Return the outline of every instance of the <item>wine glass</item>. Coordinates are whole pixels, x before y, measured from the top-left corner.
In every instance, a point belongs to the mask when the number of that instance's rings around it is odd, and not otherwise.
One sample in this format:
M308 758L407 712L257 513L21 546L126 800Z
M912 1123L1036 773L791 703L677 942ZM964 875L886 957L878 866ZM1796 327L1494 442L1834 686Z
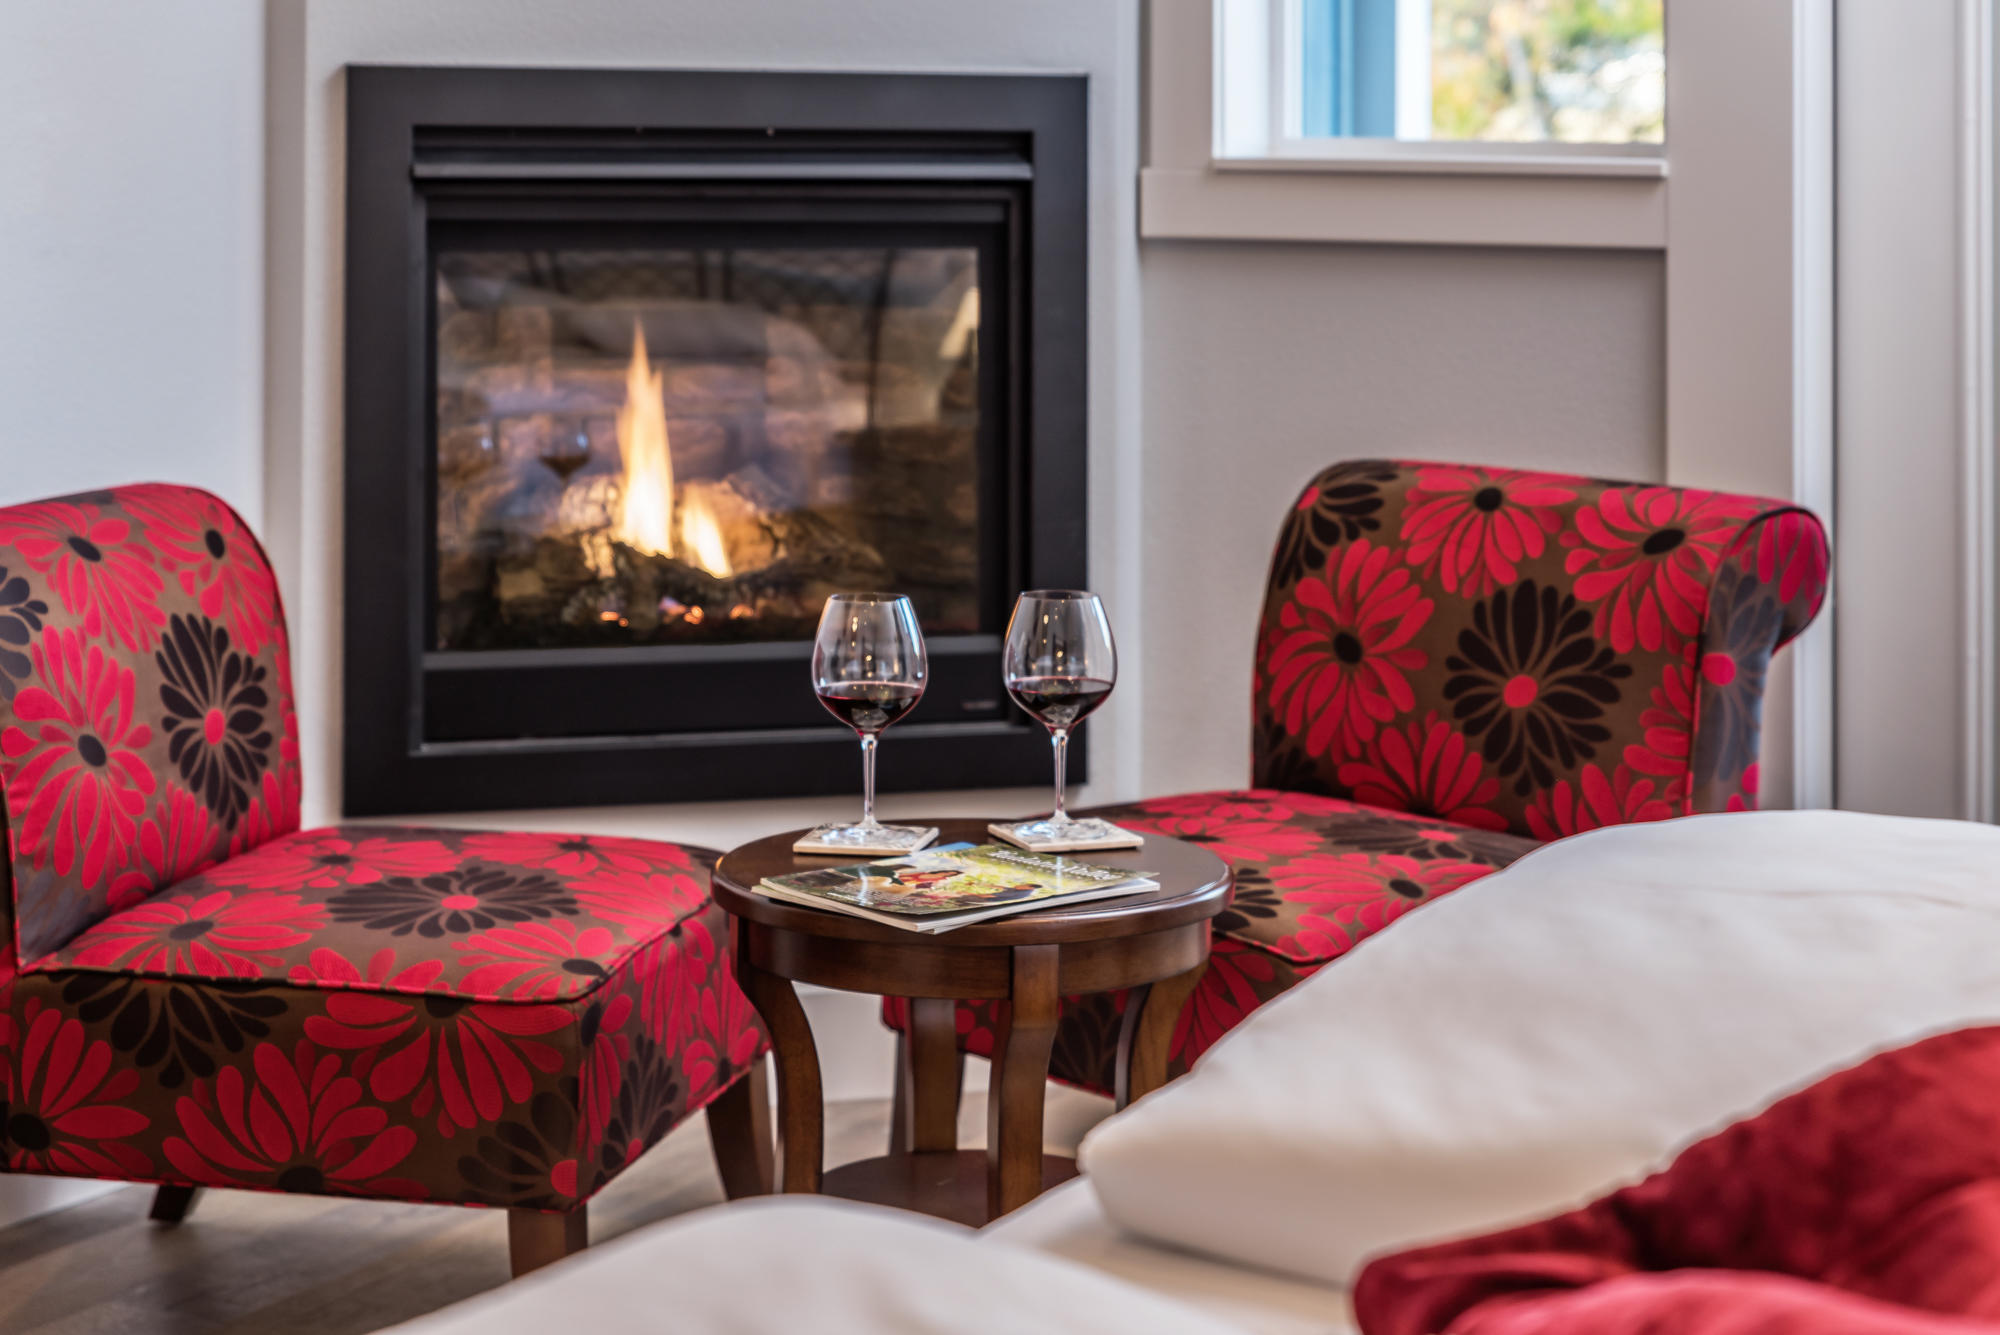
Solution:
M1003 653L1003 676L1006 689L1017 704L1050 731L1054 756L1054 803L1051 817L1010 826L1013 835L1031 847L1098 842L1124 834L1105 820L1071 820L1065 809L1066 750L1070 731L1108 698L1116 679L1116 653L1108 621L1098 596L1082 591L1038 590L1021 593L1008 627Z
M863 756L863 813L859 824L818 826L794 846L801 851L816 851L891 854L919 849L936 837L936 828L886 825L874 816L875 758L880 733L915 708L927 685L928 667L924 642L910 598L892 594L838 593L826 600L812 655L812 683L822 705L859 735Z

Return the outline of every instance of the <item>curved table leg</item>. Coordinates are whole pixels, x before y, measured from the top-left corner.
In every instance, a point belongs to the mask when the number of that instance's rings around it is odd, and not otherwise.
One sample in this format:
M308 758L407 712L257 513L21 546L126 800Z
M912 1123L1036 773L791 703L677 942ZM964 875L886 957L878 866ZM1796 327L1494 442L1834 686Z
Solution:
M963 1055L957 1047L956 1018L957 1002L917 997L910 1000L907 1033L899 1036L895 1118L891 1133L890 1153L948 1151L957 1149L957 1119L963 1080Z
M988 1200L990 1216L996 1218L1027 1203L1041 1191L1045 1088L1059 1013L1058 970L1059 948L1056 944L1013 947L1011 995L1005 1007L989 1083L988 1110Z
M818 1193L823 1166L823 1097L819 1062L808 1021L790 981L757 968L748 957L746 924L740 918L732 921L736 981L758 1012L772 1040L772 1055L776 1067L778 1098L777 1155L780 1171L778 1191Z
M1207 960L1185 972L1144 987L1131 989L1120 1032L1116 1077L1116 1106L1119 1110L1165 1083L1173 1032L1184 1005L1206 971Z

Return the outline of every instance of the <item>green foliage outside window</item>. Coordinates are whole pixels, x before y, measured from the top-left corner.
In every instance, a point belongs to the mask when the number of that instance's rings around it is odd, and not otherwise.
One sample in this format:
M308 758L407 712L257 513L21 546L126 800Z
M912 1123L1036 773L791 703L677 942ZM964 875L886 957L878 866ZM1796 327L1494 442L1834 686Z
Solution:
M1665 138L1663 0L1432 0L1432 75L1433 133L1437 139L1586 142L1661 142Z

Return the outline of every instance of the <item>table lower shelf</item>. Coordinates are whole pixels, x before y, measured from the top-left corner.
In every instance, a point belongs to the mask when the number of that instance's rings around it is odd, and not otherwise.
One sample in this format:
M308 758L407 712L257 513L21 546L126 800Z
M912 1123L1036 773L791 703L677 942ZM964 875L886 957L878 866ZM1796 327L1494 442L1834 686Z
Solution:
M983 1149L892 1154L858 1161L825 1172L820 1189L826 1195L907 1209L977 1227L989 1222L987 1199L987 1156ZM1044 1154L1042 1165L1042 1190L1046 1190L1078 1175L1073 1157Z

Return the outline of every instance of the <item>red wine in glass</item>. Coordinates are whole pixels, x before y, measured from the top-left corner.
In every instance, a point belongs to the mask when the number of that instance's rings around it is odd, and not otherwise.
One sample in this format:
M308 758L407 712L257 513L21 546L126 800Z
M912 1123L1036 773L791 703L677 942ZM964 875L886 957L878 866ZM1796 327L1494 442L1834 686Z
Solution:
M1113 682L1099 678L1067 675L1017 677L1007 683L1008 692L1021 708L1048 728L1070 728L1101 705L1113 689Z
M881 733L918 706L928 680L927 652L911 599L895 594L836 593L827 599L814 644L811 670L815 694L825 708L858 735L863 758L862 817L859 823L818 826L802 841L820 851L895 852L919 848L937 833L934 828L882 824L874 816L875 758Z
M1052 814L1045 819L1014 824L1013 833L1034 843L1096 838L1111 827L1100 821L1072 821L1065 806L1067 746L1071 729L1102 704L1111 692L1116 676L1116 655L1109 624L1100 600L1086 591L1032 590L1020 594L1002 646L1003 683L1014 701L1050 731L1054 764L1054 798Z
M859 733L880 733L913 709L924 693L921 686L902 683L873 681L844 681L821 686L817 693L821 704L844 724Z

